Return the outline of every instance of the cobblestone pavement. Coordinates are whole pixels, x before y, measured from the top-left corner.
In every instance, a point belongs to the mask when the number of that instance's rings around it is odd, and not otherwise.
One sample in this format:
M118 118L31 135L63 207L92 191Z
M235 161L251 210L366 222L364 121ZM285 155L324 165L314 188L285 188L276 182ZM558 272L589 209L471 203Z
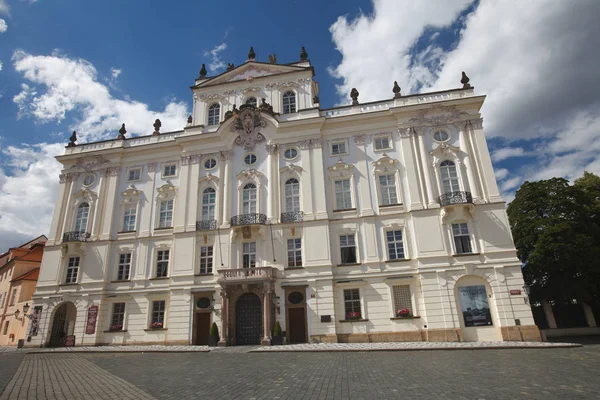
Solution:
M436 351L318 352L248 353L249 348L237 353L230 349L205 353L94 353L38 354L7 353L0 356L0 374L8 357L24 357L18 371L8 385L0 399L39 398L142 398L171 399L305 399L517 399L600 399L600 344L574 348L515 349Z
M133 345L129 345L127 346L86 346L70 347L48 348L39 348L23 349L28 353L68 353L97 352L101 353L114 352L197 352L209 352L210 348L207 346L176 346L154 345L139 346Z

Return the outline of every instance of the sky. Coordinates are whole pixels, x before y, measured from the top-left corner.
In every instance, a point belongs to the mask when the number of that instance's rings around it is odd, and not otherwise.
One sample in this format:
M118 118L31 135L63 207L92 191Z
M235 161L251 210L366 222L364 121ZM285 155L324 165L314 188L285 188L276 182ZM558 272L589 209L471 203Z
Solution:
M53 157L62 153L71 131L77 130L80 143L115 137L122 122L126 123L129 136L151 134L154 119L161 118L163 131L182 129L191 110L191 86L203 62L211 75L223 72L228 62L238 65L246 60L249 47L253 45L258 61L268 61L268 55L276 52L278 63L299 61L300 46L305 46L319 82L322 108L348 103L351 88L358 88L361 102L392 98L393 81L398 81L404 95L460 87L461 70L467 72L476 93L488 96L481 112L498 183L504 199L509 203L522 182L559 177L575 180L585 170L600 174L600 81L597 67L600 63L600 0L512 0L450 0L439 2L412 0L379 0L225 1L221 2L132 0L106 0L99 2L68 0L0 0L0 243L0 251L19 244L48 231L56 197L60 167Z

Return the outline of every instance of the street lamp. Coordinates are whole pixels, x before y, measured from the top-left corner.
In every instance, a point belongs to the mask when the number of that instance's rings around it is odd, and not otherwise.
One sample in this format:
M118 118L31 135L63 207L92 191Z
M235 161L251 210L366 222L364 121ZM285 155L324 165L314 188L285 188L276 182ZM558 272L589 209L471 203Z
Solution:
M19 319L20 311L17 309L14 313L15 318L18 319Z
M23 311L24 315L27 315L28 311L29 311L30 307L27 302L23 307Z

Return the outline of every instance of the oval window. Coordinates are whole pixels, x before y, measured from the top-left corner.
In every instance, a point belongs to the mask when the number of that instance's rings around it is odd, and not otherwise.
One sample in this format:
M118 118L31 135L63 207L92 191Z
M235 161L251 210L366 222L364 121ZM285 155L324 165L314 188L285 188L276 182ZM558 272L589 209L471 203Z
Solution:
M298 151L294 148L289 148L285 150L284 154L284 158L288 160L291 160L296 158L298 154Z
M86 176L85 176L83 184L86 186L88 186L92 185L95 181L95 175L91 174Z
M244 161L246 165L252 165L256 163L257 161L257 156L254 154L250 153L245 156Z
M447 141L449 139L449 135L447 132L440 130L438 131L436 131L433 136L434 140L441 142Z
M289 294L288 299L289 303L294 304L299 304L303 302L304 300L304 295L300 292L293 292Z
M205 169L210 170L215 168L217 164L217 162L214 158L210 158L206 160L204 164Z
M205 309L210 307L211 301L208 297L202 297L197 300L197 307L201 309Z

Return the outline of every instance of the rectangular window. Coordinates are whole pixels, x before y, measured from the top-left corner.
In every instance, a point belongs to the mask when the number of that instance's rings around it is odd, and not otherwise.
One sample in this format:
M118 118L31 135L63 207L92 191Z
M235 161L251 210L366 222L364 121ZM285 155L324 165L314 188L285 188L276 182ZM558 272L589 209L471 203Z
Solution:
M343 291L344 295L344 300L345 320L358 320L362 318L359 290L360 289L346 289Z
M380 197L380 205L391 205L398 204L398 200L396 188L395 176L392 174L388 175L379 175Z
M135 226L136 224L136 214L137 204L129 204L125 206L123 217L123 223L122 232L132 232L136 230Z
M302 265L301 238L295 238L293 239L288 239L287 243L288 261L288 267L301 267Z
M470 237L467 223L455 223L457 224L452 224L452 228L455 246L456 254L465 254L472 253L471 243L470 242Z
M130 182L135 181L139 181L141 178L141 168L132 168L128 170L127 182L128 181Z
M118 274L117 280L121 281L125 281L130 279L131 256L131 253L123 253L119 255Z
M4 307L6 300L7 293L6 292L1 295L0 296L1 301L2 299L1 303L0 308L4 308Z
M17 295L17 288L14 288L10 299L9 306L14 306L15 304L16 299Z
M352 264L357 263L357 256L355 240L355 235L341 235L340 238L341 260L341 264Z
M396 230L394 231L387 231L386 235L388 250L388 260L394 260L403 259L405 258L403 242L402 231L400 230Z
M159 224L159 228L168 228L172 227L173 211L173 199L164 201L160 202Z
M125 313L125 303L113 303L113 312L112 314L110 330L123 330L124 319Z
M248 243L243 243L243 255L242 253L243 259L243 268L254 268L256 265L256 242L250 242Z
M398 285L392 287L393 292L394 304L394 315L397 317L408 316L412 316L413 314L412 300L411 297L410 285Z
M164 327L164 321L166 301L164 300L157 301L153 301L152 308L151 327L156 328L160 328Z
M156 273L156 277L159 278L163 277L167 277L168 273L169 255L169 250L161 250L157 252Z
M77 281L79 265L80 261L80 257L76 256L75 257L71 257L69 258L65 283L69 284L72 283L76 283Z
M336 210L341 210L352 209L352 201L351 190L350 179L343 179L334 181L335 191Z
M380 150L391 149L391 144L390 137L388 136L383 136L379 137L374 138L374 146L375 150Z
M163 177L171 177L176 175L177 168L176 164L165 164L163 167Z
M9 325L9 321L6 321L4 327L3 331L3 335L6 335L8 331Z
M211 274L213 266L213 246L202 246L200 249L200 274Z
M341 141L339 142L332 142L331 145L331 155L343 155L347 154L346 146L346 142L345 141Z

